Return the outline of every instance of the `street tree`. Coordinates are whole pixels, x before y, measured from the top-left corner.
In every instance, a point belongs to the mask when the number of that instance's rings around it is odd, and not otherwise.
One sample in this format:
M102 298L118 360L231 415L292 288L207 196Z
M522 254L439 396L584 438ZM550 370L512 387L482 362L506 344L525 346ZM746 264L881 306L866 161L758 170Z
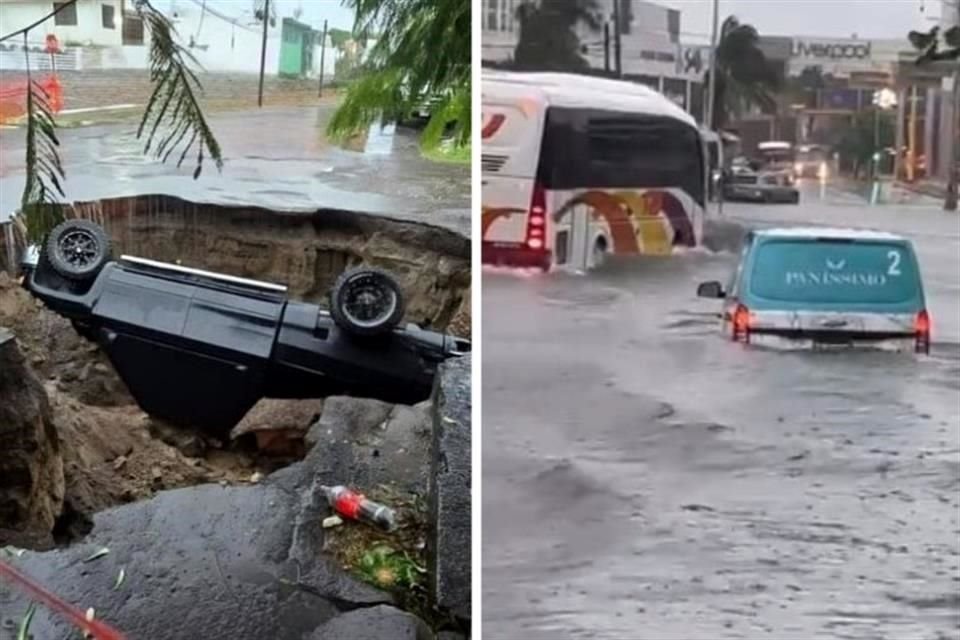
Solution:
M191 154L197 158L193 178L199 178L205 159L212 160L218 169L222 169L222 157L219 144L208 124L198 100L202 88L194 70L199 65L193 55L179 43L176 31L169 19L153 7L148 0L136 0L134 6L150 34L149 75L153 90L144 110L136 137L145 140L144 154L150 153L163 162L176 156L178 168ZM53 11L40 20L24 28L1 36L0 42L23 36L26 76L26 176L18 219L23 222L28 240L36 243L63 218L61 199L65 197L63 186L66 176L60 157L53 97L32 73L28 40L29 33L78 0L70 0L63 3L55 3Z
M734 16L728 16L722 24L716 54L716 64L717 74L715 90L712 129L719 129L754 105L766 113L776 112L776 95L783 85L782 75L760 49L758 31L751 25L741 22ZM709 70L705 76L704 87L709 84Z
M833 148L840 156L841 162L849 167L855 179L868 172L872 162L878 168L883 158L889 156L888 150L895 145L895 130L891 119L881 110L874 109L867 111L863 111L854 115L850 126L843 129L839 139Z
M356 133L375 123L403 121L416 107L425 103L432 104L431 117L421 137L421 144L428 149L437 147L448 130L457 146L469 145L471 128L471 4L462 0L343 0L356 11L355 38L365 40L375 30L379 35L367 54L356 80L348 86L345 97L328 124L328 133L335 138L342 138Z
M919 54L915 64L922 65L944 61L960 64L960 23L945 30L941 34L939 26L934 26L927 32L913 31L908 32L908 39ZM955 211L958 207L958 169L960 149L954 148L953 166L949 169L948 181L944 205L944 210ZM955 110L960 104L960 70L956 66L953 75L953 100ZM954 124L954 138L957 137L958 125ZM957 113L954 113L954 121L956 124ZM960 4L956 8L960 14ZM959 144L954 140L954 146Z
M577 25L582 24L592 30L598 30L602 27L597 0L569 0L561 2L552 1L526 0L516 8L516 17L520 26L518 42L514 52L512 68L527 71L561 71L572 72L586 70L590 65L583 55L585 50L576 31Z

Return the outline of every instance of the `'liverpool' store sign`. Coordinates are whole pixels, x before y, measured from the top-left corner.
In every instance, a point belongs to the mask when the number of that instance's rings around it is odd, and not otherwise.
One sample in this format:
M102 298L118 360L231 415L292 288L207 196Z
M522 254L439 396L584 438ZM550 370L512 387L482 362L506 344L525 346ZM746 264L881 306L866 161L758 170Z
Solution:
M871 51L870 42L854 43L850 42L842 43L833 43L813 42L802 40L793 40L793 57L825 59L869 59Z

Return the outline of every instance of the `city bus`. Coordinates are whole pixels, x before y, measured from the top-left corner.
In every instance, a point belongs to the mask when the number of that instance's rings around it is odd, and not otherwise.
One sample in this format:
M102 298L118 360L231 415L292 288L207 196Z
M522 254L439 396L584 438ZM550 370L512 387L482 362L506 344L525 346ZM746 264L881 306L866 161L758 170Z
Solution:
M584 270L600 265L608 255L645 254L664 255L701 244L709 180L707 144L694 119L675 103L648 87L634 83L570 74L485 71L482 80L482 262L527 267Z

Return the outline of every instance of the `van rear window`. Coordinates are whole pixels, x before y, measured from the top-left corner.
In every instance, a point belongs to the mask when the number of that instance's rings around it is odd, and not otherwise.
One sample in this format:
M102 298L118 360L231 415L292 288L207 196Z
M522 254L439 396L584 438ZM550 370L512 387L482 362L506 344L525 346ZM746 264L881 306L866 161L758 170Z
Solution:
M758 247L751 275L751 292L758 297L777 301L821 303L897 304L913 300L920 291L919 273L913 251L907 246L900 243L784 240L763 243Z

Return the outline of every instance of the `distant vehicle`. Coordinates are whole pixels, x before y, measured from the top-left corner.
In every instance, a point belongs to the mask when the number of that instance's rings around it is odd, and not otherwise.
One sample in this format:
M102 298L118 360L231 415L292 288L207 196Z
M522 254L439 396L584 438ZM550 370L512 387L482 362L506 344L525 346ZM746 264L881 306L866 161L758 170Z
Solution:
M488 263L530 267L588 269L601 264L609 254L669 254L677 247L692 247L700 244L709 183L708 151L695 120L681 108L656 91L636 83L560 73L514 73L485 71L482 86L482 261Z
M764 172L758 173L748 169L731 171L724 183L724 199L732 201L764 202L769 203L799 203L799 191L794 185L788 175L783 172Z
M318 305L289 299L284 286L126 256L111 260L109 238L101 227L85 220L70 220L54 228L39 251L27 251L24 257L25 287L50 309L71 321L79 334L99 344L142 409L149 414L184 426L202 428L222 438L261 397L302 398L342 394L374 398L389 402L413 404L430 398L438 363L470 350L470 342L412 326L399 327L405 308L400 287L386 272L364 268L343 273L330 291L330 311L321 309Z
M758 155L764 169L768 171L783 171L790 172L792 178L796 177L793 174L795 166L795 155L793 146L791 143L783 141L767 141L757 144Z
M798 178L817 178L821 180L825 180L829 177L828 158L828 152L827 148L820 145L799 145L795 154L794 169L794 175Z
M912 244L902 237L887 233L847 229L821 228L781 228L754 231L747 235L739 264L726 288L717 281L701 283L697 290L698 296L723 300L722 317L723 331L735 341L750 343L772 340L804 345L833 345L884 344L929 354L931 335L931 321L926 308L919 266Z

